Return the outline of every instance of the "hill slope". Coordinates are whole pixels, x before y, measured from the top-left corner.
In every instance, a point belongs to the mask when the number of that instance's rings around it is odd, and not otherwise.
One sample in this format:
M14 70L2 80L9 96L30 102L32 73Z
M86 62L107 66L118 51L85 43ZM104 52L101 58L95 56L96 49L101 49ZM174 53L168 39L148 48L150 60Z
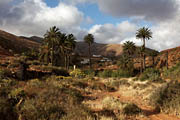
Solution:
M169 67L173 66L177 63L180 62L180 45L179 47L168 49L160 52L160 53L157 57L158 63L157 67L160 68L166 66L166 62L168 58L168 65Z
M39 43L35 42L22 38L16 36L7 32L0 30L0 54L3 55L10 55L18 53L21 53L28 50L33 48L37 48L39 47Z
M122 45L118 44L107 44L93 43L91 47L92 54L95 55L100 55L108 57L113 57L117 56L116 57L121 55L123 53L123 49ZM79 54L79 55L86 56L88 55L88 45L86 43L82 42L78 42L76 47L75 52Z

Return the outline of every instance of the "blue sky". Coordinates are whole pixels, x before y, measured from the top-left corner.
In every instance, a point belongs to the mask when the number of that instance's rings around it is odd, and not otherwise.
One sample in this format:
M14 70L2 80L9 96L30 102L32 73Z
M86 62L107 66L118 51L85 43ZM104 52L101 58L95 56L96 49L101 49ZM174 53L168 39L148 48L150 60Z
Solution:
M0 0L0 29L1 29L14 34L24 36L43 36L48 29L53 26L59 27L62 32L68 33L72 33L76 36L77 40L82 40L85 35L89 33L93 34L95 38L95 42L113 44L111 43L122 44L126 41L133 41L137 45L141 45L143 41L136 39L135 34L138 29L144 26L149 28L153 33L153 38L147 42L147 47L152 48L158 50L163 50L169 48L176 47L180 45L180 40L176 38L180 38L180 27L178 26L180 17L180 1L176 0L15 0Z

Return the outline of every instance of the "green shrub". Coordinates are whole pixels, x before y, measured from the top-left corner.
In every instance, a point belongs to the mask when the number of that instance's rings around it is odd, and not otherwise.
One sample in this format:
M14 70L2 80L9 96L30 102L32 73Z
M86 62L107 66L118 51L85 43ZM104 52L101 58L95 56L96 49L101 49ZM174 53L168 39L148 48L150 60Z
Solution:
M86 70L82 71L85 72L83 73L89 77L94 77L95 75L95 71L91 70Z
M87 75L83 74L85 73L83 72L79 69L76 69L71 72L70 73L71 76L74 77L79 78L83 78Z
M3 79L8 78L6 77L11 77L12 75L11 71L10 71L7 69L0 69L0 80Z
M155 82L162 81L161 77L160 76L160 71L156 69L152 68L150 68L146 69L140 76L139 79L142 81L148 80L152 82Z
M123 113L126 115L132 115L141 113L142 110L136 105L133 103L127 103L129 104L125 104L123 109Z
M178 65L171 67L173 68L168 69L164 69L163 76L165 78L172 79L179 80L180 76L180 63L176 64Z
M98 75L100 77L106 78L111 77L112 77L113 71L111 70L104 70L103 72L99 72Z
M99 72L98 75L100 77L107 78L111 77L118 78L128 77L132 76L132 74L126 70L118 69L120 70L113 70L115 71L111 70L104 70L103 72Z
M106 82L106 85L113 87L115 87L117 89L121 86L123 85L128 86L130 86L130 83L126 80L119 80L115 79L117 80L112 80L108 82Z
M103 105L103 109L104 108L108 110L119 110L120 113L126 115L132 115L141 113L142 110L136 105L133 103L124 103L120 101L120 100L113 97L107 97L102 101Z
M115 71L112 73L112 77L122 78L123 77L131 77L133 75L131 73L126 70L118 69L120 70Z
M48 119L52 120L67 119L75 119L80 120L84 118L90 117L92 116L88 109L81 104L81 103L84 98L81 94L81 92L77 90L64 85L67 82L64 80L60 81L56 81L56 77L50 77L49 80L41 82L37 80L30 81L25 87L25 91L27 95L28 100L27 98L25 101L21 106L20 110L17 112L22 115L22 119L40 120L44 120Z
M160 108L162 112L171 113L177 114L175 113L178 112L179 114L180 108L180 83L176 82L169 82L171 83L167 83L160 87L155 90L150 97L150 104L157 108Z

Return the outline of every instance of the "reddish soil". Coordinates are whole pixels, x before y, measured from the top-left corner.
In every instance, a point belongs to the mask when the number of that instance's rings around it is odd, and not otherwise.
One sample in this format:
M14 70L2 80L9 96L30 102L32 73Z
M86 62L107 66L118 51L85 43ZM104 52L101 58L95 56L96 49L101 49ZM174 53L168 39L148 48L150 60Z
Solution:
M136 104L138 107L142 109L144 116L145 117L129 118L127 119L130 120L180 120L180 118L179 118L175 116L162 113L158 113L160 112L156 110L152 107L143 102L141 97L143 96L136 97L138 96L122 96L123 91L119 91L115 92L93 92L93 94L89 95L89 97L94 98L96 98L88 103L94 105L100 105L102 101L104 98L109 96L112 97L119 99L122 102L127 102L125 103L130 102ZM93 109L92 107L93 111L100 111L103 109L97 108Z

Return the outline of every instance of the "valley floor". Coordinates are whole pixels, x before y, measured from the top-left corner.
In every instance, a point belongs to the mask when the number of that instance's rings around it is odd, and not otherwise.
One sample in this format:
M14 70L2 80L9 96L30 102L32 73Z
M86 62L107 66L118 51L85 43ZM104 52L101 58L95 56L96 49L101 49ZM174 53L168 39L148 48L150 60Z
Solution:
M90 100L85 100L83 103L89 106L93 111L98 112L103 111L103 104L104 99L109 97L110 98L121 101L122 102L129 103L133 103L139 107L142 111L142 114L134 116L127 116L124 118L118 118L124 120L179 120L180 118L174 115L169 115L164 113L160 113L156 108L151 107L151 105L149 102L149 97L152 92L158 87L159 87L164 83L150 83L146 82L134 81L135 78L124 78L119 81L123 80L122 81L126 80L128 82L124 84L119 85L118 91L112 92L95 91L87 96L92 99ZM101 82L104 83L113 81L112 77L108 79L100 79ZM111 117L105 117L104 120L113 120L113 118ZM114 109L114 113L119 112Z

